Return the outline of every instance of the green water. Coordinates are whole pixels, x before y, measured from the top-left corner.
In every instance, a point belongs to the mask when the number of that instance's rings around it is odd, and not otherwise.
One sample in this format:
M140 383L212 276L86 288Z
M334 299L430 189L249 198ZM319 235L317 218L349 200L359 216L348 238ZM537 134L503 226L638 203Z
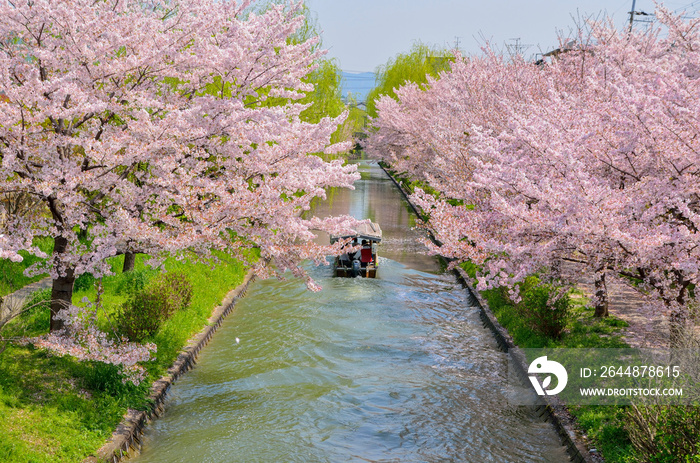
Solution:
M471 299L450 274L443 274L434 258L420 254L419 233L411 229L413 219L397 191L377 167L363 164L364 175L354 192L338 192L316 208L316 214L347 213L379 221L386 237L380 249L379 279L333 279L331 266L308 269L314 278L323 285L323 291L311 294L300 281L257 280L201 355L197 367L179 380L170 392L164 416L151 424L146 432L143 452L134 462L445 462L559 462L568 460L551 425L539 421L526 408L509 408L498 384L506 379L506 357L498 351L490 332L483 328Z

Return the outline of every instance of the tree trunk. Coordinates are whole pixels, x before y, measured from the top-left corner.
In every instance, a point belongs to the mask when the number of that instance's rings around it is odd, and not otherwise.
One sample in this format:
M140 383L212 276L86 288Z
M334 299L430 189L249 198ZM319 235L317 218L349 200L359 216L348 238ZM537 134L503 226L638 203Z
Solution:
M693 343L693 333L691 329L689 313L686 303L686 297L690 280L686 279L680 271L676 271L677 278L678 292L675 301L678 305L675 309L671 311L669 318L670 344L670 348L684 348L691 347Z
M125 273L133 270L135 266L135 262L136 254L135 252L128 251L124 253L124 256L123 273Z
M670 348L682 348L690 346L689 320L686 311L682 309L675 310L670 313L669 320L670 342Z
M51 332L59 330L64 327L64 322L56 317L58 312L70 306L72 301L73 285L75 280L74 269L69 268L65 270L65 275L58 277L53 280L51 299L50 330ZM54 259L58 261L61 254L65 252L68 242L64 237L59 236L54 238Z
M608 308L609 304L606 283L606 271L604 267L597 272L596 271L595 290L595 294L596 302L594 316L600 318L609 316Z
M553 278L557 280L561 279L562 273L562 259L560 258L555 258L551 266L551 273Z

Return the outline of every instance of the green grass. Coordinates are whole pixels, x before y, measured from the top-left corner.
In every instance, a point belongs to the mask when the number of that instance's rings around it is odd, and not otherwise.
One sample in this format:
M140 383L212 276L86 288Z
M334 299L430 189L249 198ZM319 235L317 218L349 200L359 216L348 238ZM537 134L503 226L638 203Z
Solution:
M173 260L166 262L166 269L183 271L187 274L193 286L193 295L191 304L186 310L180 311L165 323L154 337L153 341L158 345L158 357L156 365L164 371L170 366L187 340L200 330L206 323L214 307L220 304L227 293L241 283L248 270L241 262L219 253L222 263L214 268L204 263L190 264L180 261Z
M39 275L32 277L28 277L24 275L24 271L29 267L35 263L44 260L40 258L30 254L25 251L18 252L23 258L23 262L13 262L7 259L0 259L0 297L9 294L33 282L38 281L47 276L46 274ZM53 240L50 238L36 239L35 244L43 251L49 254L53 251Z
M568 406L569 411L576 419L579 426L594 444L596 449L603 455L607 463L625 463L635 461L633 449L625 428L626 415L624 406Z
M49 330L50 322L50 309L51 289L45 289L34 293L25 304L25 312L20 316L14 319L2 328L2 336L8 338L31 337L39 336L45 333Z
M96 449L109 437L128 407L144 408L147 388L145 384L138 387L123 385L117 375L116 368L100 364L80 363L68 357L56 357L30 347L10 346L0 357L0 419L0 462L60 462L79 461Z
M98 449L110 436L128 408L144 409L148 405L147 397L151 383L161 376L173 362L187 340L204 327L212 311L229 291L241 283L248 269L242 263L219 253L221 261L215 267L202 263L194 263L172 259L165 261L164 269L184 271L194 287L191 305L168 319L150 341L159 345L156 360L146 365L150 378L138 386L123 383L116 367L95 362L79 362L69 357L57 357L30 346L9 345L0 356L0 462L71 462L80 461ZM107 332L111 332L110 320L114 312L127 298L134 279L151 279L158 271L145 267L145 256L138 256L135 272L122 275L123 256L116 256L109 261L116 274L102 279L104 312L99 314L98 325ZM48 332L49 310L45 304L28 311L4 327L2 334L6 337L36 336ZM92 280L88 277L81 283L82 289L74 293L73 301L77 304L86 296L94 302L96 295ZM49 299L51 291L44 291L36 300Z
M627 325L625 321L615 317L599 318L593 317L594 309L586 305L587 300L582 293L575 291L571 294L571 318L568 322L562 337L558 340L549 338L534 331L524 324L513 304L507 298L502 289L495 289L481 292L482 296L487 300L494 314L498 320L509 332L518 346L525 348L624 348L630 346L622 340L620 330Z

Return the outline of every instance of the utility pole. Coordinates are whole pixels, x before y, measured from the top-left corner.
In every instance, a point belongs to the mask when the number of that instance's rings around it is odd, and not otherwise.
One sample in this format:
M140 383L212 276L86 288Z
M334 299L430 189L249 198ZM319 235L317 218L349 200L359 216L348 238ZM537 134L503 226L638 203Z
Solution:
M633 19L635 12L635 10L636 0L633 0L632 3L632 7L630 12L629 29L629 33L633 32L632 31L633 25Z
M460 41L460 37L456 36L455 37L455 49L459 50Z
M648 13L644 11L635 11L636 0L633 0L632 5L632 9L629 14L630 14L629 27L628 33L632 33L634 22L640 22L650 24L654 21L655 13ZM641 19L635 19L635 16L639 16L644 17Z

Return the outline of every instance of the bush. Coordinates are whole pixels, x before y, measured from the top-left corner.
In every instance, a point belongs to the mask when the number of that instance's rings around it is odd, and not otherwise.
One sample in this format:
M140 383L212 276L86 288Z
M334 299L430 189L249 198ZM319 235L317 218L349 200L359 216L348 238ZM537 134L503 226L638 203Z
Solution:
M166 318L163 308L162 299L156 294L144 290L137 293L130 297L127 302L123 304L116 318L117 329L120 335L125 336L131 341L136 342L141 342L146 338L154 334Z
M627 412L628 416L626 428L636 452L636 461L647 463L700 462L700 441L697 436L700 431L700 406L663 406L653 405L646 407L630 407Z
M156 278L151 284L151 290L163 297L164 308L168 318L176 312L185 308L189 305L192 298L192 286L184 273L180 272L167 272Z
M144 289L155 272L149 269L142 269L140 270L133 270L119 275L119 282L116 288L116 293L123 293L132 294Z
M532 276L527 278L521 286L521 292L522 300L516 306L521 317L530 329L552 339L560 339L570 317L571 302L568 293L558 295L559 289L552 285L541 283L537 277Z
M102 362L91 361L89 362L81 362L75 365L73 374L78 377L82 377L84 387L91 391L105 392L113 396L125 395L129 391L136 387L129 381L123 381L123 376L118 365L104 363Z
M175 312L183 309L189 305L192 297L192 286L183 273L179 272L168 272L157 277L146 286L139 290L135 291L121 308L117 315L117 325L119 333L135 342L140 342L156 333L163 322L172 316Z
M74 292L81 291L88 291L92 289L94 284L95 280L94 276L90 273L83 273L76 278L74 282Z

